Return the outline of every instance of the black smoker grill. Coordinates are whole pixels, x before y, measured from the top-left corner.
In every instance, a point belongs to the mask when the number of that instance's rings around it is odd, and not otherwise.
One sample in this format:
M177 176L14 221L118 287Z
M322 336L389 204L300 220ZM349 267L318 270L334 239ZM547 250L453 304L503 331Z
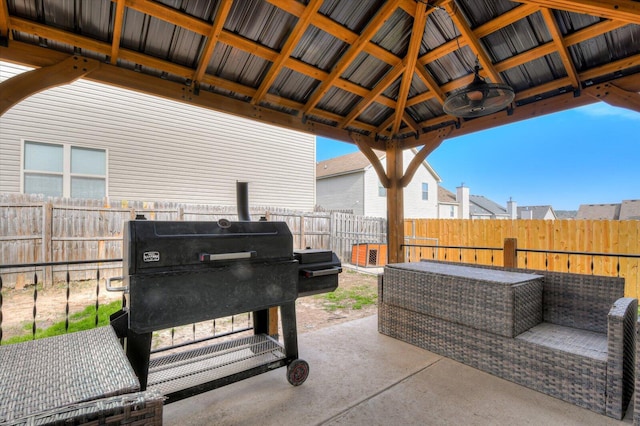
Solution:
M295 300L300 296L331 291L337 288L341 263L333 252L325 250L303 250L294 252L292 235L285 222L231 222L223 219L216 222L194 222L134 220L125 223L123 267L125 285L111 290L126 290L129 294L128 308L112 316L112 324L121 337L126 337L126 354L144 389L159 388L169 402L212 389L283 366L287 366L287 378L292 385L302 384L308 375L308 364L298 358ZM254 335L149 360L152 331L238 314L252 311ZM273 336L269 336L269 310L279 306L282 321L283 345Z

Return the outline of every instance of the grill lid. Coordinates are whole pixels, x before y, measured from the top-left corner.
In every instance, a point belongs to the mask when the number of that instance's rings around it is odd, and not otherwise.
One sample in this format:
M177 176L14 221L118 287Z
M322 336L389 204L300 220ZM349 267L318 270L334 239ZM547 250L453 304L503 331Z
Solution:
M167 270L178 270L203 269L239 261L260 262L271 262L292 259L293 247L293 238L286 222L231 222L226 220L185 222L177 221L157 221L135 220L125 223L124 242L124 270L129 274Z

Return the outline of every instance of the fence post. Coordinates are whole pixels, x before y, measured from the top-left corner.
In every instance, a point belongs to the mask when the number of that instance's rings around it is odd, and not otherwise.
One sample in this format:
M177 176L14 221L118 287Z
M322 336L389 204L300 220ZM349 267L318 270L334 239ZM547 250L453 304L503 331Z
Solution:
M42 228L42 262L52 262L52 236L53 214L53 206L51 202L47 202L43 204L43 213L42 217L43 221ZM47 283L52 284L53 282L53 275L51 266L44 267L43 287L47 285Z
M305 249L307 245L306 246L305 226L305 217L303 213L301 213L300 216L300 249Z
M504 267L509 268L517 268L517 238L505 238L504 242L504 246L503 255L504 256L503 263Z

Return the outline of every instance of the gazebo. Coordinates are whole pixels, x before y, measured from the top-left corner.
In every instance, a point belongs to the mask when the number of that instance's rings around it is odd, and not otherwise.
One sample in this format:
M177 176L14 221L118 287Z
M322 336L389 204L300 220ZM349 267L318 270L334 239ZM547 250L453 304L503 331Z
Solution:
M0 84L0 114L34 93L83 78L209 108L357 145L371 162L387 192L389 261L396 262L402 258L403 224L403 191L421 162L446 139L599 101L640 111L640 2L629 0L490 0L363 0L94 0L90 2L46 0L2 0L0 7L0 59L37 68ZM402 150L420 148L412 164L402 165ZM372 149L386 150L386 166L380 163Z

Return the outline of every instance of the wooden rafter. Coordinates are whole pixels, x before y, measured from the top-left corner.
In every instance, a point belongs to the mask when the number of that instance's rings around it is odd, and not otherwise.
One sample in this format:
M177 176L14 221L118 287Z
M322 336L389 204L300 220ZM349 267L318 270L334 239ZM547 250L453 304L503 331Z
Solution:
M552 42L548 42L522 53L513 56L495 64L496 71L503 72L508 69L516 67L523 64L553 53L557 46ZM566 47L583 42L592 38L619 28L627 24L611 21L603 21L572 33L561 39L561 43Z
M401 125L406 104L406 101L413 78L420 46L423 37L425 24L427 20L426 4L422 2L417 2L415 6L415 12L411 36L409 41L409 45L406 56L406 67L400 85L397 103L395 110L395 117L392 129L392 134L398 133Z
M32 32L44 38L72 44L81 48L109 55L112 48L111 44L94 40L17 17L11 17L10 24L12 28L28 33ZM192 78L193 69L126 49L120 49L119 58L148 67L163 70L187 78ZM618 28L624 24L610 21L603 21L568 35L564 40L567 46L577 43ZM277 52L222 30L220 39L235 46L257 54L266 59L276 60ZM518 65L541 55L553 52L553 42L516 56L514 60L508 60L495 65L501 71ZM252 97L256 89L227 80L205 74L202 82L243 94ZM569 85L565 79L558 80L517 93L516 100L530 97ZM287 60L287 66L302 73L322 79L327 77L328 73L294 59ZM339 79L333 84L362 97L367 97L370 91L343 79ZM607 65L612 72L632 66L638 62L635 56ZM439 88L446 92L469 83L472 76L465 77L446 83ZM339 122L344 117L337 117L325 111L314 109L308 113ZM434 97L434 93L427 92L407 101L407 107ZM374 101L391 108L395 105L395 101L379 95ZM354 126L367 131L372 131L377 127L356 121L350 122ZM601 70L597 68L592 71L581 74L583 80L595 77ZM286 105L289 101L283 98L271 97L271 101L276 104ZM429 121L420 123L418 127L429 127ZM211 25L207 24L201 28L211 30ZM35 66L34 58L26 61Z
M10 36L10 19L7 2L2 0L0 3L0 37L4 37L8 40Z
M111 43L105 42L50 26L9 15L6 1L2 1L0 12L0 32L5 31L10 39L12 30L49 40L62 42L86 51L103 55L115 64L120 60L234 92L253 99L261 99L270 104L280 106L360 131L382 134L394 123L389 136L399 133L402 120L409 128L401 128L403 137L430 127L452 122L453 117L439 116L416 124L406 112L406 108L433 99L443 102L444 94L471 82L472 74L438 86L425 65L466 45L483 53L482 38L533 13L550 7L580 13L589 13L610 18L562 37L557 27L551 42L494 64L481 60L483 67L481 74L494 80L489 64L497 74L555 52L559 53L567 68L570 63L567 47L638 21L638 2L577 0L545 1L524 0L521 5L473 29L463 28L466 22L462 16L452 16L459 21L454 23L463 35L428 52L417 60L415 72L429 90L408 99L400 95L401 100L388 98L381 93L394 81L380 82L371 90L342 78L335 68L328 72L223 29L216 30L216 24L192 16L182 11L151 0L112 0L114 4L114 28ZM360 104L346 117L314 107L310 109L306 104L267 93L269 84L261 82L266 91L259 96L258 89L216 76L207 75L204 55L215 47L215 43L204 49L196 69L178 64L139 52L120 48L119 41L125 7L167 22L210 39L218 33L218 41L271 62L281 61L280 68L286 67L322 82L324 93L332 87L347 91L362 98ZM355 48L391 65L393 73L397 72L400 59L391 52L374 43L365 34L374 23L370 22L361 35L315 10L312 20L313 25L350 45L346 53ZM525 100L566 87L580 85L587 86L605 75L626 70L639 64L640 58L636 55L574 74L523 90L516 93L516 101ZM391 116L391 121L376 125L362 122L356 118L373 102L404 112ZM296 0L265 0L299 18L309 9L305 4ZM413 0L399 0L385 3L387 19L398 7L415 18L417 1ZM28 56L23 63L42 66L52 57ZM619 95L617 101L635 105L635 96ZM385 20L380 14L373 18L378 29ZM345 130L336 129L335 134L344 141ZM548 10L540 14L548 20L551 14ZM414 74L410 69L404 69L405 77ZM457 11L449 2L448 7L449 13ZM317 123L311 121L302 128L309 128ZM11 39L12 52L17 44ZM224 18L217 14L215 18L223 22ZM609 102L617 97L609 94ZM430 6L443 2L429 2ZM413 138L406 142L414 145Z
M396 114L391 114L385 121L376 128L375 133L380 135L381 134L385 134L394 121L395 115ZM389 135L392 133L388 131Z
M563 40L563 37L551 10L546 8L542 8L541 13L546 25L555 45L555 48L560 57L568 77L570 80L574 89L580 89L580 84L575 66L571 58L566 45Z
M255 97L250 102L257 105L267 92L275 80L306 30L313 20L318 10L322 4L322 0L312 0L306 7L285 43L280 53L269 69L256 93Z
M407 138L402 141L404 149L420 146L435 140L461 136L483 130L520 121L590 104L602 100L606 91L613 92L609 88L614 84L604 85L591 86L583 89L584 96L575 97L571 92L527 104L514 109L510 115L505 112L498 113L466 121L461 121L454 124L449 120L450 124L435 131L425 133L417 139ZM640 91L640 75L636 74L615 80L616 86L624 91L621 95L625 96L631 93ZM441 118L433 119L432 126L438 121L442 124L447 124ZM631 102L635 105L636 96L630 96Z
M422 65L418 65L415 69L418 75L429 90L430 95L429 98L435 97L441 104L445 104L444 103L446 97L444 93L438 85L434 78L429 73Z
M22 73L0 83L0 92L2 95L0 98L0 116L13 106L22 100L34 94L50 88L70 83L84 76L100 67L100 63L96 60L75 56L71 56L55 64Z
M197 82L201 81L205 73L223 28L224 24L231 9L232 3L233 0L222 0L218 7L218 11L215 17L209 33L195 73L193 76L193 81Z
M340 123L340 127L344 128L350 125L369 105L375 101L378 96L399 78L406 69L406 61L400 61L393 69L389 71L381 81L374 88L367 97L363 98Z
M123 20L125 10L126 0L116 0L116 8L114 18L113 34L112 39L110 58L110 64L117 64L118 57L120 46L121 36L122 32Z
M523 4L512 9L496 18L489 21L473 30L474 35L478 38L482 38L505 27L514 23L538 11L539 7L535 5Z
M384 188L388 188L390 184L390 180L380 160L373 150L365 140L359 136L353 135L352 140L369 161L374 169L379 179L381 184Z
M568 11L583 14L587 14L634 24L640 24L640 3L635 1L623 0L519 0L523 3L535 5L542 7Z
M605 102L613 106L629 109L640 113L640 92L633 90L626 90L617 86L612 83L606 83L604 84L595 86L593 89L587 92L588 95Z
M417 135L420 131L420 126L410 115L406 110L403 114L403 118L402 118L406 125L413 130Z
M389 0L369 23L357 41L353 43L344 55L340 59L333 69L328 78L319 85L313 93L304 108L304 112L307 113L316 106L350 64L365 47L370 40L378 31L386 21L397 8L398 4L398 0Z
M453 2L447 2L444 6L451 18L462 35L462 37L466 39L468 45L477 57L479 62L484 70L490 77L492 82L497 83L503 83L502 77L500 75L495 69L491 61L480 42L466 22L460 11Z

